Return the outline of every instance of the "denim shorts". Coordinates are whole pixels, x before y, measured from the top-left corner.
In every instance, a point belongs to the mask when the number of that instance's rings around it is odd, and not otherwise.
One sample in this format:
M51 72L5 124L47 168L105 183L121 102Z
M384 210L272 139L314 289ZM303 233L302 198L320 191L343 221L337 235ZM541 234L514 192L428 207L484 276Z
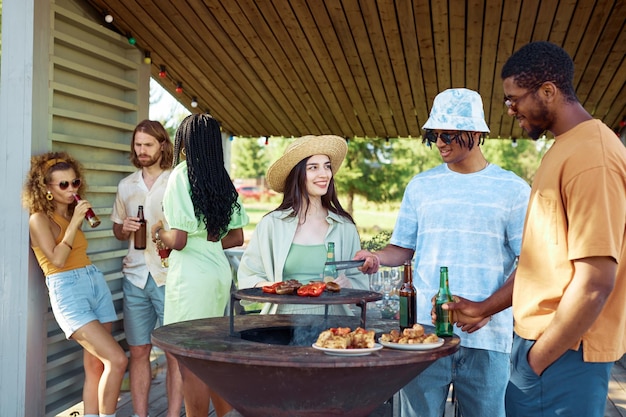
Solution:
M68 340L75 331L92 321L97 320L104 324L118 320L113 303L111 293L102 273L92 264L85 267L49 275L46 279L52 310L56 320Z
M557 416L570 417L603 417L608 393L608 383L613 362L606 363L600 362L584 362L582 345L578 351L568 350L539 376L531 369L527 359L528 352L534 344L535 340L527 340L515 335L513 340L512 365L511 377L506 393L506 412L509 417Z
M461 347L458 351L449 356L438 359L404 387L400 392L400 408L402 417L443 417L450 385L453 384L460 413L464 417L504 417L504 396L510 372L510 355L506 353L480 349Z
M134 285L127 279L123 279L124 305L124 327L127 341L130 346L138 346L151 344L151 332L163 323L164 304L165 292L165 285L158 287L150 274L143 290Z

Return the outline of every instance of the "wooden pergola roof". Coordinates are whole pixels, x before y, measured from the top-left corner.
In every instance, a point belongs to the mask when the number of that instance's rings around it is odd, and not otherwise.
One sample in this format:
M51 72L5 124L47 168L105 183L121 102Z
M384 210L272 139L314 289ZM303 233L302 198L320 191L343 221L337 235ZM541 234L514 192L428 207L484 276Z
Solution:
M563 46L575 60L575 87L580 100L593 116L615 129L626 114L625 68L626 34L626 3L622 0L506 0L432 0L88 0L102 17L103 26L105 11L113 16L112 29L135 38L137 47L150 53L153 77L175 96L178 83L182 83L181 102L193 111L208 111L221 122L226 130L240 136L293 136L328 133L351 137L419 137L433 100L438 92L451 87L465 87L480 91L492 137L525 137L516 122L505 113L500 70L509 55L531 40L547 40ZM189 104L194 96L200 105L193 110ZM167 78L159 78L160 67L165 66Z

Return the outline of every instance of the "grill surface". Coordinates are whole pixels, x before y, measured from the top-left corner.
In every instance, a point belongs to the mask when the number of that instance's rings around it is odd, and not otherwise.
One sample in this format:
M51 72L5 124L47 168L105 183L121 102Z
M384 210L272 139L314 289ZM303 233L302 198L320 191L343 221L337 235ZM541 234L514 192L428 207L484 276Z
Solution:
M452 354L459 350L459 337L447 338L443 346L429 351L403 351L384 348L367 356L348 357L327 355L310 347L320 331L330 327L358 327L359 317L295 315L247 315L235 317L235 326L239 331L230 336L228 317L195 320L163 326L153 332L152 340L155 345L171 353L246 417L313 417L332 416L365 417L438 358ZM367 327L379 335L397 327L397 321L370 320ZM429 332L433 332L432 326L425 326ZM297 334L300 340L292 340Z

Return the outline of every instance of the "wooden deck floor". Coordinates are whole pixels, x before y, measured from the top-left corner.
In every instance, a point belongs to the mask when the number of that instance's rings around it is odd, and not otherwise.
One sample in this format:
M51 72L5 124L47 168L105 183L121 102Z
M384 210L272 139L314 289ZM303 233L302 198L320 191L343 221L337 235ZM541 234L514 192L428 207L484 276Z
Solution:
M606 404L605 417L626 417L626 370L623 358L622 363L616 363L613 367L611 374L611 379L609 385L609 393ZM165 383L165 372L161 366L155 372L150 393L150 417L166 417L167 403ZM129 392L123 392L120 397L117 412L117 417L129 417L133 414L132 405ZM395 417L393 404L389 403L383 405L374 413L369 417ZM82 416L82 404L78 404L62 413L57 415L57 417L65 417ZM444 417L454 417L452 404L449 402L446 412ZM184 409L181 413L181 417L185 417ZM208 417L215 417L214 411ZM80 414L71 414L76 411Z

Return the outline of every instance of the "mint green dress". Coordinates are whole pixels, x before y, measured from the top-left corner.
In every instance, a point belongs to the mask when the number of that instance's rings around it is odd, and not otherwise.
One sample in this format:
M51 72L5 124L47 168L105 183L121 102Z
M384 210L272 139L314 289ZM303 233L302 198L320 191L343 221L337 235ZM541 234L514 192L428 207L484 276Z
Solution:
M172 170L164 195L163 206L165 217L170 229L177 229L187 232L187 244L181 251L173 250L169 259L169 267L165 292L164 324L203 318L223 316L230 294L232 275L229 263L220 242L207 241L207 233L204 223L196 219L190 193L187 165L184 160ZM248 224L249 219L239 199L241 206L240 212L235 209L230 221L229 230L243 227Z

